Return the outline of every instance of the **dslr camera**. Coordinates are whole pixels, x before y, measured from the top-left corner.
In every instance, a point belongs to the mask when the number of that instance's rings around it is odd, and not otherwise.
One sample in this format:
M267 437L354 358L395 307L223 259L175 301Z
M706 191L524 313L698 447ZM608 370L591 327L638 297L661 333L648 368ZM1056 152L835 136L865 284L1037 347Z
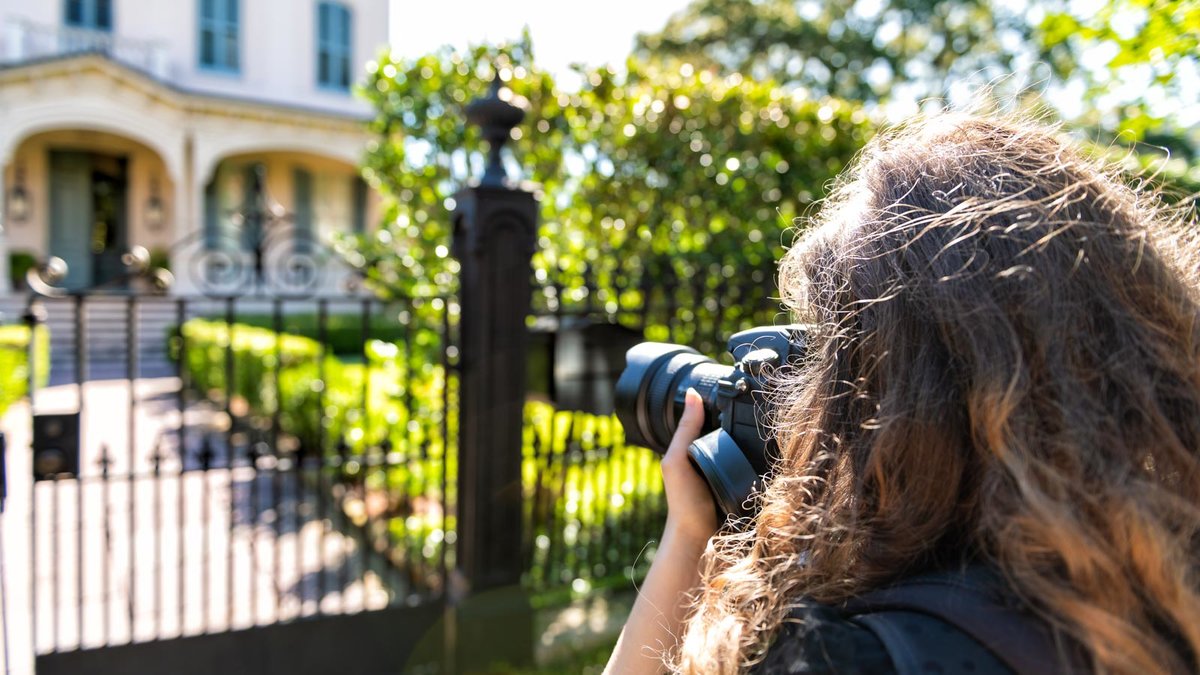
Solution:
M651 342L640 343L627 352L626 367L616 383L615 412L623 425L628 443L647 447L661 455L665 453L683 412L686 390L694 387L704 401L705 420L700 437L687 448L690 460L708 483L720 516L747 517L752 513L747 506L776 452L776 444L765 427L771 373L780 366L796 364L803 354L806 333L801 325L758 327L736 333L729 339L727 348L736 362L733 366L722 365L685 345Z

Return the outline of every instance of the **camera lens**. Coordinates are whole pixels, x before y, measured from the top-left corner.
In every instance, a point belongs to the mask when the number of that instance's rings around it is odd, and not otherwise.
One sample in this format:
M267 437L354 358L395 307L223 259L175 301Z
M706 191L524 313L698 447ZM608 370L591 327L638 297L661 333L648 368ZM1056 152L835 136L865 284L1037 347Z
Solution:
M628 350L626 366L616 385L615 398L616 413L625 430L627 441L647 447L660 454L665 453L682 415L685 394L688 387L695 388L704 401L705 421L701 434L717 428L716 388L719 380L732 374L733 368L719 364L689 347L674 344L645 342Z

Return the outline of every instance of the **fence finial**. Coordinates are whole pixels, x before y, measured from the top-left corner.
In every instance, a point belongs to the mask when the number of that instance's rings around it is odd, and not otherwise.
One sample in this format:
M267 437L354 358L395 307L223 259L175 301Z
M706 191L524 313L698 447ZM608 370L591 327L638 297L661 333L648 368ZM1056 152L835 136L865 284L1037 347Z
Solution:
M465 110L467 121L480 127L489 145L488 160L480 184L488 186L503 186L507 178L501 159L501 151L511 135L513 129L522 122L526 113L521 105L522 99L513 95L504 85L498 68L487 96L475 99L467 105Z

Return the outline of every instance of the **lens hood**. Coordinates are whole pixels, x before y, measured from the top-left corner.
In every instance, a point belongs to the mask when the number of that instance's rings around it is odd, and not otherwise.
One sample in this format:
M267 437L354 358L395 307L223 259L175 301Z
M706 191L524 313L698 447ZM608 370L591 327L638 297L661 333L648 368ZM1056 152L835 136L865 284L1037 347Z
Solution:
M700 355L695 349L677 344L645 342L630 348L626 355L626 366L616 384L614 396L616 414L624 429L627 443L650 448L660 454L664 453L670 440L669 436L665 439L657 437L654 430L654 422L650 419L651 409L646 399L658 372L677 355ZM663 414L659 406L658 413Z

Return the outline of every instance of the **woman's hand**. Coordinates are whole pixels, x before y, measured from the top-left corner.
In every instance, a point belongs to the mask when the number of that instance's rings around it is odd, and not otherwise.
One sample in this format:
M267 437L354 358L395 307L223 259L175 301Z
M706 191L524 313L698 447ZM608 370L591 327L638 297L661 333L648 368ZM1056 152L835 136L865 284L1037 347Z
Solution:
M719 526L715 502L707 484L688 457L688 447L698 437L704 421L703 401L695 389L689 388L685 396L685 409L673 438L661 462L661 466L668 505L668 515L665 535L670 535L689 544L698 544L702 550Z

